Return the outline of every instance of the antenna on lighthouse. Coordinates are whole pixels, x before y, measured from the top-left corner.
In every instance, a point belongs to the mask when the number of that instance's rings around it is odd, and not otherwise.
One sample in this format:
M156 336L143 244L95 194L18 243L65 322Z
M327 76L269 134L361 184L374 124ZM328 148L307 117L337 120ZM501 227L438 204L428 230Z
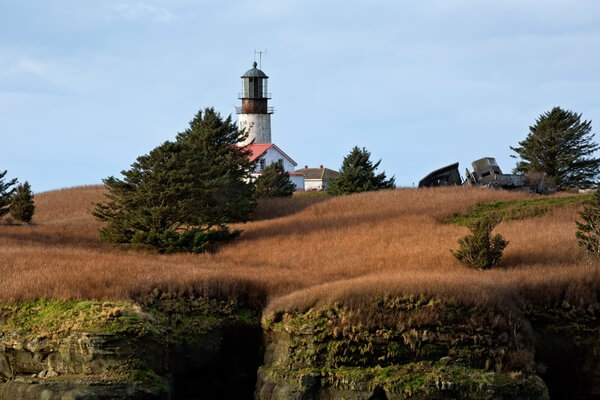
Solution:
M259 56L259 69L262 69L262 56L263 54L267 54L267 49L263 50L265 51L258 51L254 50L254 61L256 61L256 54L260 55Z

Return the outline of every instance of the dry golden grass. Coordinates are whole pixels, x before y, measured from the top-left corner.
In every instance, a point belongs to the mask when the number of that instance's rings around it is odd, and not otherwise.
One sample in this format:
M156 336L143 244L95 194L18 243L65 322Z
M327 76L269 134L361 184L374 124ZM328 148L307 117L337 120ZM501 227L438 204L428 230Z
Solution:
M333 198L301 196L262 202L255 214L255 221L240 226L244 231L241 237L206 254L153 255L130 249L117 248L99 241L97 235L99 224L89 214L94 202L102 201L104 190L101 186L90 186L36 194L35 226L0 226L0 299L7 300L46 298L79 299L132 299L154 289L178 292L249 298L261 304L268 299L270 309L303 309L336 300L358 303L374 296L421 294L437 296L453 301L470 304L484 304L497 301L513 301L519 296L551 301L565 295L574 302L594 301L600 285L598 266L586 264L574 236L577 209L565 208L546 216L502 223L495 229L510 241L500 265L494 270L482 272L465 268L452 257L449 250L457 247L456 240L469 232L466 227L441 224L443 219L458 211L465 212L475 202L527 198L527 194L463 188L407 189L360 194Z

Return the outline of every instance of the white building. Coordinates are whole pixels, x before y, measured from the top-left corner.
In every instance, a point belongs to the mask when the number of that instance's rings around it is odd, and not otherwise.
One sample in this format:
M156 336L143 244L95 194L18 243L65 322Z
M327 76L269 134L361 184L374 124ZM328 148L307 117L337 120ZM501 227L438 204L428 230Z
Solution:
M281 161L284 169L289 175L297 190L304 190L304 174L293 170L298 164L271 141L271 125L270 118L274 108L268 106L268 101L271 97L267 90L267 84L268 76L258 68L255 61L253 67L242 76L242 91L238 96L242 101L242 106L235 109L238 116L239 130L246 129L248 136L246 140L238 144L242 146L249 146L252 151L251 161L258 159L257 169L253 172L253 176L259 176L265 167L277 161Z
M304 177L304 190L309 191L322 191L327 189L330 180L339 177L340 173L337 171L328 168L324 168L322 164L319 168L309 168L305 165L304 169L297 170L296 172L303 173Z
M293 184L296 186L297 190L304 190L304 173L300 171L294 171L294 169L297 165L297 163L278 147L274 144L270 143L271 144L250 144L249 147L252 152L250 159L252 162L258 159L255 171L251 175L257 178L262 173L263 169L267 166L277 162L281 162L284 170L288 173Z

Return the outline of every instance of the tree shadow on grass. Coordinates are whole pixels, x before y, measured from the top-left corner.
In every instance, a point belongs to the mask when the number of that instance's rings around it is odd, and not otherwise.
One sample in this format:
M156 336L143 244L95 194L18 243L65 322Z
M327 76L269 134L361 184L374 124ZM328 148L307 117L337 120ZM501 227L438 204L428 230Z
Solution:
M295 194L291 197L274 198L264 199L259 199L255 210L251 216L251 221L259 221L273 219L292 215L301 211L311 206L331 199L331 197L324 192L305 192Z

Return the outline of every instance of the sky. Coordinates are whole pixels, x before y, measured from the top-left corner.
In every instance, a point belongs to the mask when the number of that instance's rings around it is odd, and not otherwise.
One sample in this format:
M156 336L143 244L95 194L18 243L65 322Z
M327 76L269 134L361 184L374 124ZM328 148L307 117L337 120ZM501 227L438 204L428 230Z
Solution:
M237 120L235 106L240 106L241 76L259 58L254 51L263 51L261 69L269 76L270 106L276 108L271 120L273 141L299 164L338 169L353 146L365 147L387 176L395 176L397 185L411 187L431 171L459 161L461 175L476 158L494 156L504 172L509 173L516 163L509 148L525 138L538 116L556 106L581 113L584 120L591 120L594 134L600 126L600 2L593 0L397 0L344 1L331 0L0 0L0 171L8 170L6 177L30 182L35 193L78 185L99 184L107 176L118 176L139 157L183 130L198 111L208 106Z

